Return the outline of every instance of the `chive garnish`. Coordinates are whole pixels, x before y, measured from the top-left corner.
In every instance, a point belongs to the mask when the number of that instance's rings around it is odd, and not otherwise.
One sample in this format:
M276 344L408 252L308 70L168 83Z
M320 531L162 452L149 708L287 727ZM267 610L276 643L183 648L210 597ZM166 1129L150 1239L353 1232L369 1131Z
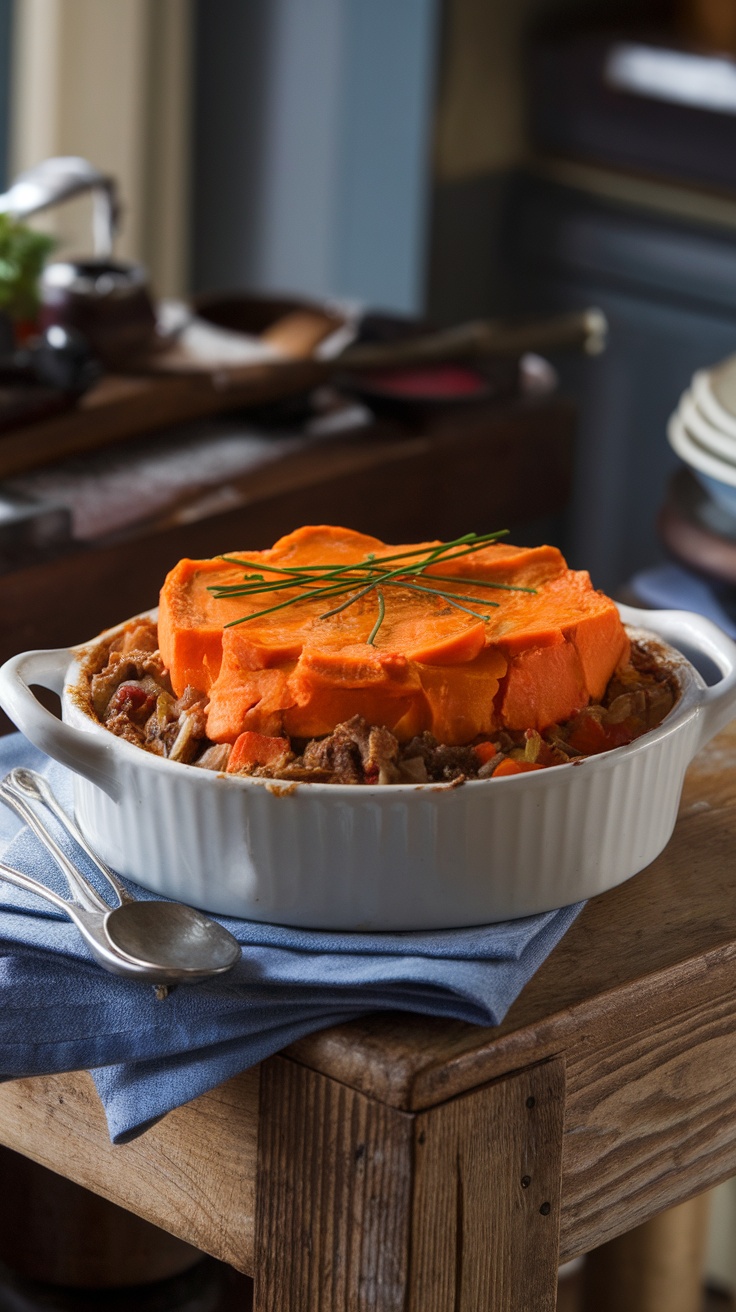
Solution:
M499 603L486 598L452 591L434 584L448 583L470 585L479 589L497 589L530 593L537 592L534 588L463 576L426 573L430 566L445 564L472 553L504 536L508 529L486 534L469 533L430 549L419 548L380 557L370 554L364 560L341 565L327 563L301 566L274 566L239 557L221 556L223 562L245 568L242 583L213 585L208 588L216 599L290 592L285 599L228 623L225 627L233 627L304 601L349 594L339 604L323 612L318 618L326 619L338 614L374 591L378 602L378 615L367 640L367 645L374 645L386 613L385 588L403 588L431 595L478 620L488 621L490 617L470 609L465 603L469 602L487 607L498 607ZM276 576L266 580L265 574Z
M378 600L378 616L369 636L367 640L367 645L374 645L376 636L383 622L385 615L385 601L383 592L381 588L377 587L376 591Z

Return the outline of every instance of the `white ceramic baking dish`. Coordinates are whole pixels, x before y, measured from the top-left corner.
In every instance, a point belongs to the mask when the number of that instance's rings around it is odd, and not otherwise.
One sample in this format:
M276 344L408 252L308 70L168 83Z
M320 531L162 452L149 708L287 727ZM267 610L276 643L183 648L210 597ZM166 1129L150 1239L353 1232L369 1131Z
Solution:
M736 645L708 620L685 612L620 609L625 623L646 629L677 650L669 653L682 692L676 707L657 729L627 746L574 763L517 776L451 785L354 786L267 781L220 774L160 759L116 737L85 714L74 697L85 647L22 653L0 668L0 704L33 743L74 771L75 816L88 841L111 866L151 890L213 912L306 927L358 930L412 930L482 924L551 909L603 892L643 869L663 850L673 830L685 771L694 754L736 713ZM62 692L62 721L41 706L30 684ZM721 678L709 688L681 651L715 667Z

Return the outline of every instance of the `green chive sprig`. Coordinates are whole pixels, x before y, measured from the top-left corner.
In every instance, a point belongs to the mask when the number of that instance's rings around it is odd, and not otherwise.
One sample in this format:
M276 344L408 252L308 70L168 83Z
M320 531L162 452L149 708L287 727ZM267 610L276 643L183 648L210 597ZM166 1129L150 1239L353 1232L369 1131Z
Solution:
M222 556L224 562L254 571L244 573L241 583L213 585L208 589L217 600L241 596L250 597L284 591L290 594L282 600L230 622L224 627L232 627L309 600L346 597L318 617L324 620L341 612L361 599L375 592L378 606L377 618L367 640L373 646L386 614L385 588L402 588L431 595L478 620L487 621L491 616L471 609L465 603L470 602L488 608L500 605L488 597L478 597L434 586L435 583L466 584L482 590L505 590L535 594L534 588L461 576L427 573L428 567L450 562L476 551L506 535L508 529L486 534L470 533L431 549L419 548L378 558L371 552L364 561L341 565L327 563L298 566L275 566L236 557Z

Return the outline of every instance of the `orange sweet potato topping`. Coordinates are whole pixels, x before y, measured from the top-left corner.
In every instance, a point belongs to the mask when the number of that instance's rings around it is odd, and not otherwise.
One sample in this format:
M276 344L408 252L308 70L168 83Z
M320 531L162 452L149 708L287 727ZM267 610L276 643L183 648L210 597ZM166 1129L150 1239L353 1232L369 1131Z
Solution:
M568 718L602 694L614 670L628 658L629 644L614 603L592 587L587 573L568 570L562 554L554 547L526 548L491 543L461 558L428 567L423 581L438 573L454 581L435 584L472 599L483 579L535 589L535 593L480 589L497 607L472 604L471 609L489 614L482 621L436 597L397 586L386 590L385 618L372 646L367 642L377 618L377 595L370 593L337 615L323 618L332 603L300 597L299 603L228 629L225 625L283 600L298 590L216 599L208 588L240 582L250 568L215 560L181 560L168 576L161 593L159 636L161 652L177 696L190 684L209 695L207 731L212 741L234 743L243 733L310 738L326 734L355 714L392 730L402 742L427 729L445 744L465 744L502 728L542 728ZM392 546L344 528L320 526L298 529L267 551L232 553L258 565L348 564L439 544Z

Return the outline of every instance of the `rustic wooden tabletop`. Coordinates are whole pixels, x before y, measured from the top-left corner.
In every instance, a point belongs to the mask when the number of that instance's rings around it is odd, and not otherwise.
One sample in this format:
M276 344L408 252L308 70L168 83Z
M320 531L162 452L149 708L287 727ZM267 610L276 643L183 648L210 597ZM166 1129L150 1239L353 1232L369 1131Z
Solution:
M0 1141L255 1276L257 1312L376 1308L379 1312L553 1309L558 1262L594 1247L736 1172L736 869L736 722L699 754L688 773L675 835L657 862L625 884L591 901L496 1029L402 1015L369 1017L313 1036L175 1112L131 1145L112 1148L90 1078L82 1073L12 1082L0 1087Z

